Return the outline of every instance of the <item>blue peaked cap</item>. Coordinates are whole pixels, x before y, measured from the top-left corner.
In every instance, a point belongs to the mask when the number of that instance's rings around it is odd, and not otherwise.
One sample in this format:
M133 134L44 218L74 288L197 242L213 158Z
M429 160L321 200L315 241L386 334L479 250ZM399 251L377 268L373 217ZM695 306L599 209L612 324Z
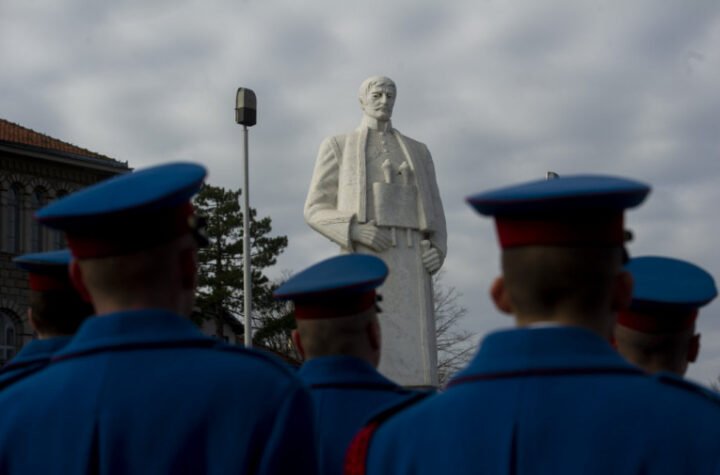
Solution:
M634 207L643 202L650 190L650 186L637 181L619 177L600 175L565 175L556 179L532 181L476 194L467 198L468 203L480 214L491 216L514 215L525 215L601 209L606 210L622 210Z
M197 224L190 202L191 197L199 191L207 173L205 168L199 164L180 162L151 167L114 177L66 196L39 210L35 215L38 221L47 226L65 231L70 249L79 258L119 255L158 245L182 234L194 230Z
M39 274L53 274L59 272L66 272L71 260L71 253L68 248L63 250L51 251L47 252L31 253L18 256L13 259L13 263L19 268L26 271Z
M646 197L650 190L649 186L636 181L617 177L598 175L577 175L573 176L562 176L556 179L533 181L489 191L470 196L466 200L478 213L494 217L499 241L502 249L536 245L559 246L594 245L622 245L626 239L623 222L625 209L639 205Z
M130 221L134 216L178 206L187 201L200 190L206 174L206 169L199 164L178 162L152 167L117 176L70 194L40 209L36 214L36 218L42 223L50 227L68 232L90 232L96 225L95 219L100 219L103 224L115 218L126 218Z
M371 255L361 254L344 254L327 259L312 266L295 275L278 288L274 293L275 299L302 301L342 297L364 293L373 290L382 284L388 275L388 267L381 259Z
M657 309L692 310L703 306L715 299L718 293L713 277L706 271L698 266L686 261L672 258L656 256L644 256L631 259L625 268L633 277L634 285L631 309L639 311Z
M62 250L27 254L19 256L13 259L13 263L19 268L28 272L28 283L31 290L42 292L57 290L68 291L73 291L69 273L69 266L71 259L71 252L67 249Z

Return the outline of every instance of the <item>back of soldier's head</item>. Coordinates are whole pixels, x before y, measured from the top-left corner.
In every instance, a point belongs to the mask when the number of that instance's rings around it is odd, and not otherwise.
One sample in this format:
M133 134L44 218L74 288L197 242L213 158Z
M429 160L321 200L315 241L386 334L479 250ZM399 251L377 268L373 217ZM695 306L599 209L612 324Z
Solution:
M697 354L699 339L695 332L695 325L681 330L668 332L648 333L617 325L614 332L614 343L619 353L627 360L649 373L654 373L664 371L684 375L690 362L692 362ZM689 357L693 352L695 356Z
M528 246L502 250L502 267L503 275L517 313L542 317L549 317L559 312L593 314L599 309L609 308L611 289L622 264L622 249L618 246L590 247L570 247Z
M86 285L92 294L104 299L111 299L121 302L131 302L137 297L147 293L170 292L179 287L180 271L177 260L178 253L187 252L193 247L193 240L184 236L154 247L126 254L96 258L86 258L79 261Z
M295 308L294 313L297 324L297 331L294 338L296 346L306 359L335 355L345 355L361 357L376 365L379 361L380 336L376 308L376 289L387 277L388 269L384 262L375 256L359 254L348 254L334 257L316 264L295 275L276 290L274 298L293 301Z
M69 274L69 267L71 256L68 250L55 251L27 254L19 256L13 260L17 267L28 272L30 320L33 327L41 338L70 335L74 334L85 319L94 313L92 305L83 299L72 285Z
M85 320L95 312L92 305L84 300L75 290L51 290L42 292L30 291L29 301L33 326L40 335L52 336L73 335Z
M468 201L479 213L494 217L499 241L502 251L502 278L494 284L492 294L501 309L518 317L533 320L555 319L560 316L584 320L596 318L600 314L608 316L619 297L614 295L621 267L627 233L624 229L624 209L639 205L650 191L648 186L638 182L621 178L604 176L580 175L531 182L482 193L469 197Z
M377 315L374 306L361 312L350 315L328 319L303 319L297 320L297 330L300 336L306 359L336 355L357 356L367 353L370 348L369 334L371 326L378 325Z
M713 277L699 266L683 260L658 256L641 256L630 260L625 269L632 275L635 284L630 307L619 313L615 329L615 340L618 350L625 358L649 372L667 371L683 375L689 363L695 361L699 353L700 335L695 333L696 321L700 308L713 300L718 295Z

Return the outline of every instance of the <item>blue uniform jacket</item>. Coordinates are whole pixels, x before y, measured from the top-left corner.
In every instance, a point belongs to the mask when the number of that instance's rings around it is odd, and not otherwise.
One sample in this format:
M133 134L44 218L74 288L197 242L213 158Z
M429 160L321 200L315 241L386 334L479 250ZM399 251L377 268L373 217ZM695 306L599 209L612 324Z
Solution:
M0 371L0 389L4 388L38 371L46 366L49 362L53 354L65 346L71 340L71 336L63 336L37 340L33 340L24 345L20 352L10 361L4 365Z
M25 474L316 474L314 445L312 439L312 404L307 389L285 366L260 353L222 344L204 335L188 320L164 310L139 310L92 318L85 322L69 345L57 353L46 369L0 392L0 472L4 475Z
M301 379L309 386L314 404L320 475L342 475L345 454L348 446L354 435L372 415L388 406L414 396L417 392L404 389L382 375L370 364L359 358L348 356L328 356L311 359L305 363L298 372Z
M366 474L501 474L505 475L544 474L714 474L720 459L720 406L701 395L645 375L627 363L602 338L581 328L561 327L499 331L486 337L479 352L469 366L452 381L444 393L417 404L382 424L370 441Z

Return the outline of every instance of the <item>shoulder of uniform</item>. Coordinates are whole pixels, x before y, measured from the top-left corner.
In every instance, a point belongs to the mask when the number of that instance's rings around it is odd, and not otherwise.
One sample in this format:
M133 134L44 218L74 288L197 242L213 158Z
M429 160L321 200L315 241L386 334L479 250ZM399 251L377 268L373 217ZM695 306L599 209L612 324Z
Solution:
M436 391L432 389L421 389L404 387L399 385L395 388L395 392L411 397L411 398L416 396L421 400L430 395L436 394Z
M294 378L295 376L293 369L287 364L282 361L278 358L270 354L254 349L249 349L223 342L219 342L214 348L218 351L225 352L225 353L253 359L261 364L265 364L276 369L278 371Z
M409 396L398 402L386 407L371 418L370 422L375 421L382 423L389 419L396 414L422 401L436 392L429 390L411 390L402 388L401 391L406 392Z
M391 405L373 416L354 437L347 451L343 473L346 475L364 475L366 471L367 456L372 438L383 423L391 418L396 414L418 403L434 393L433 391L418 391L414 395L399 402Z
M37 362L33 365L24 365L21 367L9 367L3 371L0 372L0 389L8 387L38 372L46 367L48 363L46 360L43 364Z
M12 360L0 369L0 377L9 377L21 373L32 372L48 365L51 359L50 357L38 357L19 361Z
M404 395L407 395L409 400L411 400L410 405L414 404L430 396L438 394L438 390L433 388L417 387L412 387L410 388L406 387L398 386L397 392Z
M654 375L654 379L664 385L675 387L708 400L720 406L720 394L705 387L673 373L665 372L661 372Z

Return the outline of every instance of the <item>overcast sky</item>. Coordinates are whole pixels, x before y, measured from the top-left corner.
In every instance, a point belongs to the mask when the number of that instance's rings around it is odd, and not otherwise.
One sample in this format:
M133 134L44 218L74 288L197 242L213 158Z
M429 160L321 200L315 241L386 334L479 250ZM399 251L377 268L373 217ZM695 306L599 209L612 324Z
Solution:
M258 96L258 124L250 132L252 206L272 217L276 233L289 237L289 247L271 274L299 270L336 252L335 247L304 224L302 209L318 147L324 137L353 130L361 120L356 89L366 76L389 75L399 85L393 124L400 131L427 144L432 152L448 223L449 252L445 265L445 283L457 288L469 313L464 325L480 334L512 323L490 305L486 291L499 268L493 223L475 215L465 203L464 196L494 187L543 177L549 169L561 174L596 173L623 175L650 183L654 190L645 205L629 213L626 221L637 237L629 249L633 255L664 254L697 262L718 277L720 269L718 206L720 202L720 4L715 0L578 1L570 0L360 2L271 0L63 0L0 0L0 117L126 162L134 169L175 160L197 160L209 168L209 183L234 188L241 186L241 128L234 123L234 97L237 86L253 88ZM706 384L720 374L720 303L704 308L698 324L703 335L700 361L692 366L688 376Z

